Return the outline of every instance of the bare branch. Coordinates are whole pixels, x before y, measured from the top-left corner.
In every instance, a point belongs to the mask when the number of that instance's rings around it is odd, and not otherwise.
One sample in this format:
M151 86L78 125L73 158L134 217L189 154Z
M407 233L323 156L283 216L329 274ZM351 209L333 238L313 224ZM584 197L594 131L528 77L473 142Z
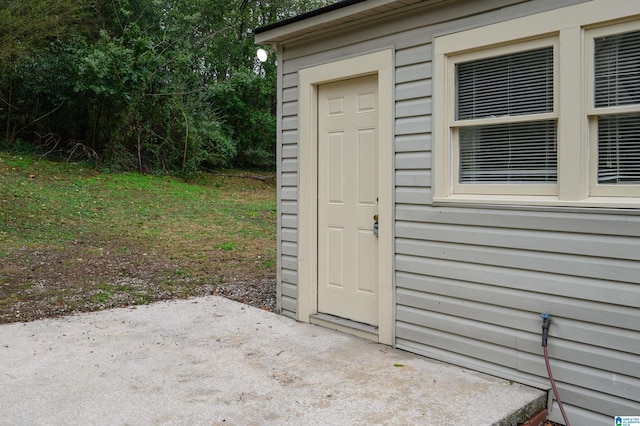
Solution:
M42 119L50 115L59 109L63 106L65 102L63 100L57 107L43 115L34 120L30 123L23 127L19 129L16 133L18 133L26 129L32 125L36 123Z

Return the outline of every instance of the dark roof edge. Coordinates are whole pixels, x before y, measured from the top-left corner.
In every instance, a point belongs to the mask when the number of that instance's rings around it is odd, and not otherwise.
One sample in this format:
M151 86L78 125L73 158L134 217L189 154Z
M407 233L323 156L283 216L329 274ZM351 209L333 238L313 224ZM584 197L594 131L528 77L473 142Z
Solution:
M259 34L265 32L291 24L337 10L359 3L366 1L367 0L342 0L342 1L308 12L267 25L255 29L253 34Z

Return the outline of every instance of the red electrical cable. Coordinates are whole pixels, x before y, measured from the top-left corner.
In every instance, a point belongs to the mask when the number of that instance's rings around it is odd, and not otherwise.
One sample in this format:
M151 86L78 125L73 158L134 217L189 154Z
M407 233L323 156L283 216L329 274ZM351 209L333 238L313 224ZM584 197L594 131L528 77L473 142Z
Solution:
M554 393L562 414L563 418L565 422L566 426L571 426L569 421L559 394L552 374L550 366L548 353L547 346L543 346L546 366L549 378L551 382Z

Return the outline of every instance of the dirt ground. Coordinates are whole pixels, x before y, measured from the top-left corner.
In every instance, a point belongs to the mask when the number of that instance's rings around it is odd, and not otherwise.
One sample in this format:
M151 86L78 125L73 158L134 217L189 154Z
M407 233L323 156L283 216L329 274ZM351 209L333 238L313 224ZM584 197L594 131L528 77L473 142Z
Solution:
M62 248L21 249L0 260L0 323L22 322L83 312L150 303L154 301L210 295L219 295L269 311L276 311L276 287L274 270L257 269L254 273L250 267L224 268L229 261L222 252L219 258L200 259L198 264L172 260L160 253L147 253L142 249L125 247L116 242L75 241Z
M171 260L159 253L150 253L129 246L125 248L117 242L108 243L87 240L73 242L63 248L21 249L0 261L0 323L27 322L43 318L63 316L75 313L146 304L161 300L176 299L209 295L220 295L268 311L276 311L276 283L274 270L253 270L247 267L231 268L231 272L223 273L231 260L221 253L219 258L210 258L199 265ZM561 426L550 421L540 426Z

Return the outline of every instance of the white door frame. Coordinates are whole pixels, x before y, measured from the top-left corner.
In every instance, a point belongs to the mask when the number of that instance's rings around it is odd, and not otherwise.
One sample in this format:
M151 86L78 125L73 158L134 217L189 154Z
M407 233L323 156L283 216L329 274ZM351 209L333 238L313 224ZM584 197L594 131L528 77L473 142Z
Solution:
M379 210L378 270L379 284L378 315L378 341L392 346L393 332L393 219L393 51L389 49L299 70L299 173L298 260L298 301L297 320L309 323L310 315L317 313L317 294L318 260L317 243L318 213L317 197L318 179L317 161L318 147L317 118L317 98L319 85L356 77L376 74L378 78L379 132L378 144Z

